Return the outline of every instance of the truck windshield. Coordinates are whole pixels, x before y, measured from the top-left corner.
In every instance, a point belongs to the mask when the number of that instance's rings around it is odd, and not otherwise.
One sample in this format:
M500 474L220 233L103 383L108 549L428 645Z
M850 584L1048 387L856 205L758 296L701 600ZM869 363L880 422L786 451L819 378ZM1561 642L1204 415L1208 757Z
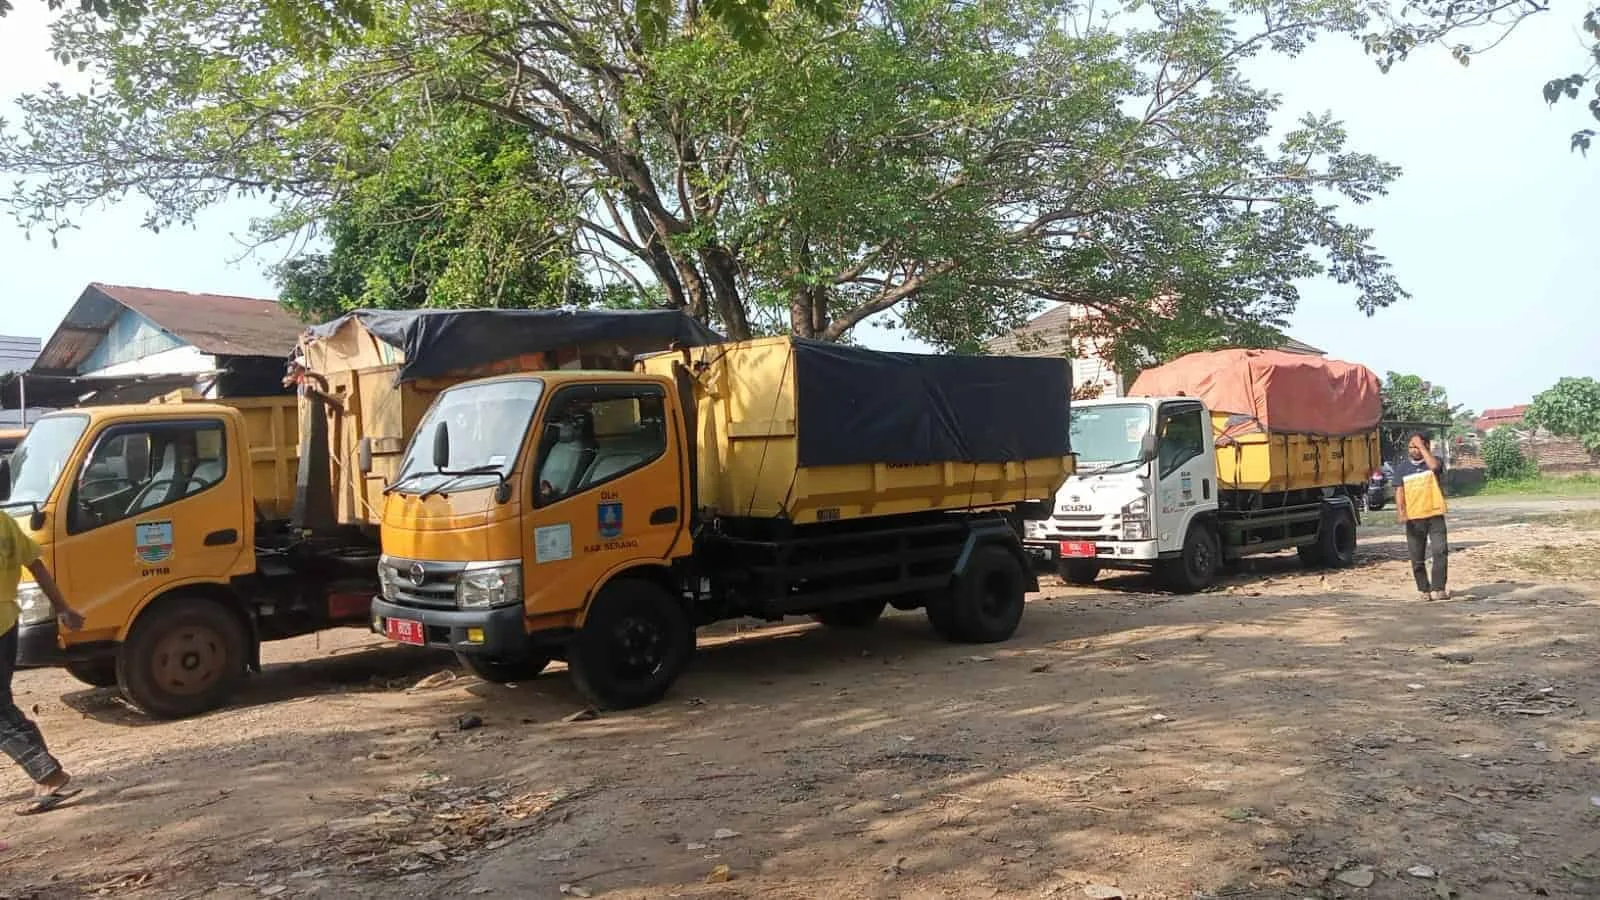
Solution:
M1117 404L1113 405L1075 406L1071 410L1071 445L1080 463L1108 465L1136 460L1140 455L1142 438L1150 431L1151 409L1145 404Z
M82 415L46 416L35 423L10 457L11 491L9 499L1 506L13 508L25 504L43 504L59 478L87 424L88 418Z
M417 427L392 488L409 494L474 489L496 484L501 476L509 476L544 388L542 380L520 379L473 384L451 388L438 396ZM433 464L434 435L440 422L449 426L449 463L441 474Z

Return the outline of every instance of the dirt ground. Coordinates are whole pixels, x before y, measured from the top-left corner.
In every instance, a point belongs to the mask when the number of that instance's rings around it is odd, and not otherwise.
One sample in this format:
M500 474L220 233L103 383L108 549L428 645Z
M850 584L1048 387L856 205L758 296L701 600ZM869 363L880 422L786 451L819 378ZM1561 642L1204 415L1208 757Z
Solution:
M847 633L800 625L707 635L691 672L659 707L587 719L559 666L528 685L488 686L451 668L450 661L351 631L279 644L239 705L192 721L146 723L106 691L85 690L60 671L22 673L18 694L87 791L76 804L34 819L0 818L0 897L337 897L888 898L892 897L1253 898L1600 897L1600 505L1460 502L1452 518L1452 602L1415 601L1399 531L1382 512L1364 529L1358 567L1335 573L1302 572L1292 558L1262 560L1215 592L1187 598L1161 594L1143 577L1106 578L1092 590L1046 584L1011 643L973 648L937 642L919 613L891 613L874 632ZM26 790L15 769L0 776L8 805Z

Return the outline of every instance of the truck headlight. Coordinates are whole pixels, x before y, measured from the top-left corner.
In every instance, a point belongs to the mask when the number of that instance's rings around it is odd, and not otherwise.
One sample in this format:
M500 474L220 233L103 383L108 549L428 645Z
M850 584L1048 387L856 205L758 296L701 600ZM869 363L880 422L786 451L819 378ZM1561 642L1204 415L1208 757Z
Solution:
M1151 532L1148 502L1147 498L1141 497L1123 507L1122 512L1122 523L1123 539L1131 541L1149 540Z
M36 625L49 622L53 617L53 607L49 600L36 583L19 584L16 597L20 612L18 622L22 625Z
M397 592L399 575L385 557L379 564L378 571L380 590L380 595L384 601L394 602Z
M459 608L468 609L480 609L523 603L521 563L469 563L458 581L456 601Z

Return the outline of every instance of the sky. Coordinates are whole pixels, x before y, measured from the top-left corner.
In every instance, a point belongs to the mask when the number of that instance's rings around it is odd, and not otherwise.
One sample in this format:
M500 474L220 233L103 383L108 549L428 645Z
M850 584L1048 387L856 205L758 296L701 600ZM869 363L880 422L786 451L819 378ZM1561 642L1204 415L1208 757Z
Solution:
M1582 63L1576 19L1559 9L1526 22L1509 41L1464 69L1441 51L1427 52L1382 75L1348 39L1326 41L1295 61L1263 60L1252 63L1251 78L1282 93L1285 115L1329 111L1346 123L1351 146L1402 166L1404 173L1387 196L1348 212L1350 219L1375 229L1374 240L1413 297L1370 318L1357 311L1354 292L1329 281L1308 282L1288 332L1296 338L1375 370L1415 373L1447 388L1453 401L1477 410L1523 403L1564 375L1600 376L1600 281L1593 212L1600 195L1600 151L1592 161L1568 150L1568 137L1586 118L1577 102L1547 108L1540 97L1543 82ZM0 333L47 337L89 281L269 298L276 293L263 268L279 259L271 251L249 255L241 240L261 205L241 201L204 212L194 227L153 234L139 227L142 211L134 202L81 213L81 229L63 234L56 248L0 219ZM10 99L51 79L74 79L48 57L45 3L25 0L0 23L0 118L16 118ZM900 349L907 340L871 329L859 335L865 344Z

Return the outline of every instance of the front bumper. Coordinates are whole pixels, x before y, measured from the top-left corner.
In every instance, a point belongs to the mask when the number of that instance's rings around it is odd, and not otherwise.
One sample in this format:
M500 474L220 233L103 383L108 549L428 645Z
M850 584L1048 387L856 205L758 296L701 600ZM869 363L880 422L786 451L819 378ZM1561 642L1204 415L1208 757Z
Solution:
M404 606L375 597L372 603L372 630L385 636L387 619L396 619L422 623L426 647L503 658L516 658L526 654L529 643L522 606L506 606L488 609L452 610ZM482 641L469 640L469 630L481 630Z
M1096 540L1095 544L1097 553L1094 559L1105 565L1114 565L1119 562L1138 563L1155 561L1160 558L1158 541L1116 541ZM1029 539L1024 541L1024 549L1032 559L1041 564L1054 565L1067 558L1061 554L1061 540ZM1090 557L1075 557L1086 560Z
M102 641L75 644L65 650L60 646L57 620L53 619L47 622L18 626L18 649L16 665L20 668L59 667L69 662L103 657L116 652L116 642Z

